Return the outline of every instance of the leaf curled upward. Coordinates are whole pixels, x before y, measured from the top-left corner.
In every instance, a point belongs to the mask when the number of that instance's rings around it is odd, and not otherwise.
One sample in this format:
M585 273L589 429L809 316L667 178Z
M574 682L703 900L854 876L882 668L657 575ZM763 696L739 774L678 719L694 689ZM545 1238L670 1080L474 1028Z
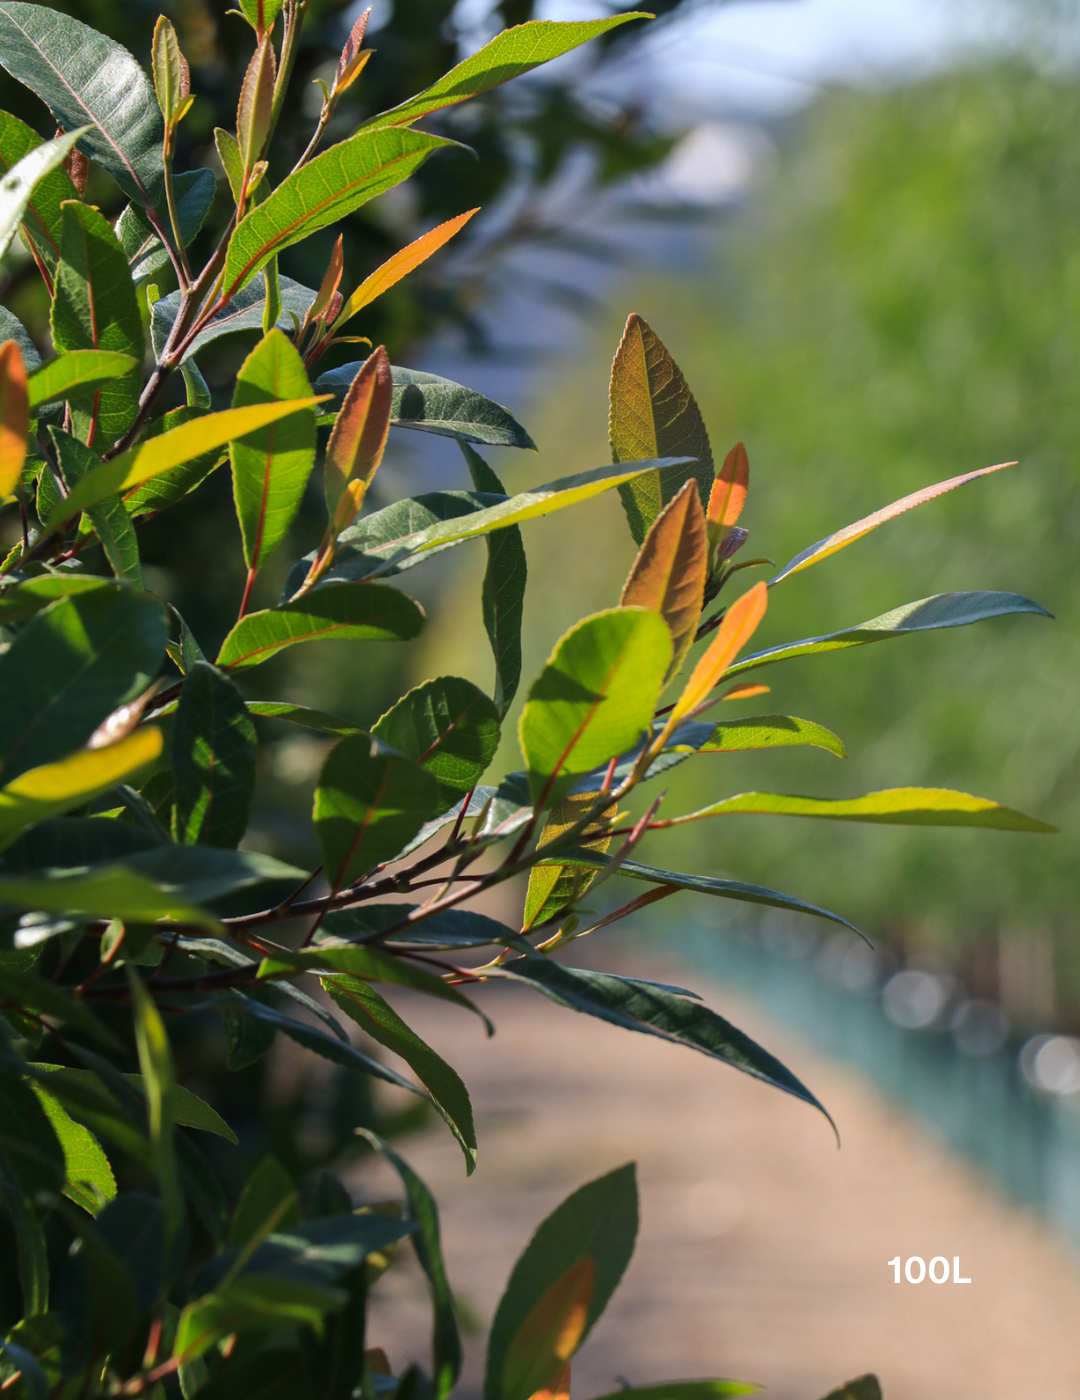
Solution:
M29 428L29 407L26 369L19 347L13 339L0 346L0 500L11 494L19 481L26 454L26 447Z
M624 586L620 600L621 606L643 606L660 613L672 633L674 652L666 679L677 673L693 642L703 605L708 563L708 548L705 519L695 481L688 481L654 521Z
M680 369L662 342L640 316L631 314L612 365L609 412L609 438L615 463L666 456L686 456L696 460L690 465L646 473L619 489L634 540L640 545L655 519L688 479L695 479L702 503L707 502L713 483L713 456L701 413Z

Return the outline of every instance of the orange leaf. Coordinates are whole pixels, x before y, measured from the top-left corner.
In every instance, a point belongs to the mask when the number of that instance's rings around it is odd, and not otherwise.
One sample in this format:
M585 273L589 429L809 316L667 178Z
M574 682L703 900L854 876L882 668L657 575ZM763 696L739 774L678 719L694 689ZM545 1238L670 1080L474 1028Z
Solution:
M710 543L736 523L743 509L747 495L749 470L747 454L743 443L739 442L726 457L723 467L713 483L708 506L707 518L710 529Z
M692 643L703 606L708 567L708 548L704 515L695 481L688 481L652 524L619 599L622 606L641 606L659 612L671 631L674 644L673 659L668 671L668 678L676 673Z
M535 1392L531 1400L569 1400L571 1380L571 1366L569 1362L559 1373L547 1388Z
M559 1382L585 1331L595 1286L595 1269L592 1257L587 1255L570 1268L546 1291L527 1316L509 1346L503 1370L501 1393L503 1400L527 1400L541 1392L557 1390Z
M364 494L380 463L386 444L390 423L392 388L391 370L385 347L379 346L363 364L348 389L327 446L325 465L325 487L332 532L335 536L348 525L360 509Z
M1017 462L1005 462L962 474L917 491L828 536L794 556L769 582L769 586L827 557L859 539L879 526L901 514L980 477L1014 466Z
M25 459L29 424L29 406L26 369L16 341L10 340L0 346L0 500L14 492L19 481Z
M447 242L479 211L474 208L436 227L396 253L367 278L349 297L333 325L334 330L338 329L361 309L373 301L422 263Z
M747 682L737 684L731 687L722 698L724 701L746 699L770 692L770 687L766 685Z
M343 273L343 234L339 234L327 269L316 297L305 317L304 325L305 327L316 321L326 311L338 289Z
M722 678L725 671L755 631L766 611L768 594L766 583L760 582L742 596L728 609L714 639L698 663L671 714L668 729L700 705Z

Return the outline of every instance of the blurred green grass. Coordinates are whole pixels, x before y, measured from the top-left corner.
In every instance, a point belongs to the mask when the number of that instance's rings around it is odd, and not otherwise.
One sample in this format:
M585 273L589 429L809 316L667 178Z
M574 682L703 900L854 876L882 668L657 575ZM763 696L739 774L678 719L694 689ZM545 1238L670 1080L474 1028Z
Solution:
M964 787L1061 825L1057 838L946 831L925 832L735 816L652 837L644 859L739 875L831 906L908 952L936 951L970 970L1001 937L1054 938L1061 998L1080 1007L1080 954L1074 932L1080 806L1077 686L1080 672L1080 144L1080 80L1048 77L1019 60L966 69L879 93L834 92L817 101L788 136L775 167L723 234L707 267L620 286L612 300L612 316L524 416L543 458L498 463L510 488L606 462L606 372L627 312L642 313L677 357L703 409L717 456L743 438L752 464L746 555L768 554L780 563L817 538L917 487L992 462L1018 458L1021 465L920 509L776 589L759 636L763 645L849 626L909 600L957 588L1024 592L1056 613L1057 622L1019 618L797 662L757 673L772 695L722 707L726 713L790 712L834 727L850 750L845 764L817 751L698 759L674 773L666 806L673 813L708 798L752 788L839 796L906 783ZM634 552L617 501L605 499L526 529L532 593L526 616L526 683L563 629L588 611L614 604ZM423 664L486 680L491 666L474 641L482 551L464 552L441 609L452 629ZM505 767L517 766L515 744L504 743Z

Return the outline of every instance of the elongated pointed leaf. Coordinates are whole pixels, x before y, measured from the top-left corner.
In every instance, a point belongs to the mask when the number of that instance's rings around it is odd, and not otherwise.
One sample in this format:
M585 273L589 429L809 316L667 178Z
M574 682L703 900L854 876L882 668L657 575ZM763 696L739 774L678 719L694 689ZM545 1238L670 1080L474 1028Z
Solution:
M963 626L1005 615L1027 613L1050 617L1054 616L1040 605L1020 595L994 591L978 591L939 594L903 605L867 622L834 633L778 646L746 656L728 667L726 674L732 676L778 661L882 641L910 633Z
M572 786L576 778L633 745L650 727L660 689L672 656L671 634L659 614L645 609L613 609L583 620L562 638L530 692L520 723L520 741L529 774L530 786L536 806L551 805Z
M630 20L653 17L642 12L631 12L599 20L578 22L531 21L506 30L423 92L394 108L369 119L364 126L400 126L414 122L426 114L457 104L521 75Z
M504 1364L501 1393L504 1400L528 1400L535 1395L569 1396L569 1363L579 1344L585 1328L595 1284L595 1270L592 1257L587 1255L569 1268L537 1301L511 1341Z
M421 607L406 595L385 586L360 583L337 583L317 589L281 607L246 615L226 637L216 663L228 669L260 664L285 648L303 642L323 640L406 640L418 634L425 620Z
M507 1391L507 1366L516 1338L540 1301L572 1269L588 1258L593 1271L593 1285L576 1345L580 1345L606 1307L629 1262L635 1243L638 1225L638 1203L635 1168L631 1163L576 1190L541 1223L513 1270L495 1314L488 1343L483 1400L522 1400Z
M85 129L83 128L34 147L7 171L0 181L0 258L5 253L23 221L35 190L39 182L62 163ZM0 37L3 33L3 16L0 10ZM0 62L4 52L0 47Z
M909 787L883 790L852 799L826 799L767 793L743 793L717 802L686 816L671 819L672 825L709 816L735 813L788 815L895 825L958 826L1038 833L1056 833L1057 828L990 800L951 790Z
M348 526L359 512L367 489L382 459L390 426L392 390L390 367L384 347L379 346L359 368L349 386L327 443L324 468L325 494L333 539Z
M708 569L708 544L704 514L695 482L687 482L651 525L619 600L622 606L638 606L652 609L661 615L671 631L674 649L667 679L678 671L693 642L702 610Z
M135 358L129 353L108 350L76 349L62 354L56 359L44 365L32 375L28 383L29 403L32 408L66 397L69 391L76 388L94 385L131 372L136 366Z
M143 514L164 510L195 490L207 477L227 460L227 454L220 448L215 448L168 469L142 483L127 488L119 495L130 518L134 519ZM152 427L145 437L158 436L203 416L203 410L188 406L166 412Z
M19 483L26 455L29 429L29 407L26 369L18 344L13 340L7 340L0 347L0 500L11 494Z
M583 896L596 876L580 866L544 865L533 866L530 875L523 915L523 929L528 930L551 919L569 904ZM551 843L582 819L597 801L600 792L593 790L570 794L555 805L538 842L538 848ZM611 838L605 834L611 828L616 812L612 806L585 827L580 836L580 845L602 856L609 850Z
M291 1177L276 1157L268 1154L256 1167L248 1178L233 1216L226 1243L229 1248L246 1245L252 1239L265 1237L269 1231L267 1227L286 1230L299 1222L299 1196Z
M6 783L28 769L60 759L85 745L99 725L114 711L143 693L156 673L164 653L166 630L164 610L153 598L107 582L88 591L62 598L28 622L0 660L0 773Z
M60 255L62 214L61 205L65 200L79 198L76 189L65 169L59 164L37 181L23 213L22 230L52 278ZM0 112L0 176L6 175L21 159L44 144L37 132L16 117L6 112Z
M397 252L364 280L361 284L347 299L333 323L333 328L336 332L350 319L421 264L453 237L479 210L472 209L437 226Z
M143 580L137 537L130 517L119 495L113 495L89 506L86 515L116 577L142 588ZM76 438L51 426L49 431L63 478L70 491L87 475L101 466L101 457ZM39 508L41 500L39 487Z
M370 984L355 977L340 976L323 978L323 986L337 1005L358 1024L365 1033L405 1061L429 1091L433 1102L462 1148L468 1175L475 1169L477 1146L471 1104L466 1087L452 1067L417 1035Z
M826 558L853 543L886 522L916 507L981 477L1017 465L1017 462L1006 462L962 474L917 491L828 536L794 556L769 582L770 587L790 576Z
M175 1074L170 1044L160 1013L132 964L128 962L126 970L132 997L135 1038L148 1111L150 1138L165 1216L167 1247L181 1226L184 1209L174 1143L173 1093L175 1085Z
M527 576L527 562L519 527L509 527L486 537L488 560L482 587L482 615L495 663L494 702L500 717L505 717L519 686L522 667L521 627ZM471 446L460 443L476 491L506 496L501 480Z
M688 457L694 460L684 467L654 471L620 487L620 494L634 540L641 545L654 520L688 480L695 480L703 508L708 501L714 477L711 448L701 415L684 377L665 346L640 316L630 315L611 369L609 435L614 462L622 463L644 458Z
M548 958L531 955L504 965L507 975L531 983L555 1001L618 1026L654 1035L701 1051L790 1094L819 1109L832 1122L826 1110L806 1086L769 1053L708 1007L652 984L632 982L600 973L565 967Z
M306 706L274 701L247 701L248 714L259 717L279 719L321 732L334 734L340 737L364 732L361 726L352 721L346 720Z
M752 1383L716 1379L666 1382L645 1386L631 1387L600 1397L599 1400L647 1400L721 1400L756 1393L761 1388Z
M345 738L333 748L324 763L315 795L313 818L324 856L327 878L335 891L345 886L374 866L394 858L440 807L437 780L417 764L398 754L380 752L368 735Z
M432 949L458 949L508 944L519 935L506 925L472 910L445 909L409 924L403 929L380 940L380 945L388 949L417 946ZM356 908L330 913L324 921L323 928L328 936L344 941L387 929L416 914L420 906L401 903L393 904L364 903Z
M234 494L243 543L245 563L256 571L283 540L295 516L314 463L316 435L314 409L305 409L233 441L230 448ZM274 329L256 346L239 370L233 397L234 409L254 404L309 398L312 390L300 355L281 331Z
M72 200L63 206L61 257L56 276L56 290L51 313L52 338L58 350L111 350L133 357L134 368L95 387L69 391L74 431L81 440L101 450L110 447L129 425L138 408L145 335L125 255L110 225L96 209Z
M136 774L158 758L162 750L161 731L152 727L143 727L118 742L102 748L81 750L64 759L26 770L0 790L0 849L10 844L21 831L50 817L81 806Z
M712 732L705 742L693 746L695 751L703 754L799 746L813 746L822 748L842 758L847 756L843 744L835 734L818 724L792 716L776 715L766 715L731 721L722 721L710 727ZM678 746L678 731L671 740L672 747Z
M403 130L364 131L321 154L290 176L261 204L251 210L238 224L230 240L224 273L223 295L227 300L244 288L272 257L318 230L335 223L365 203L407 178L436 149L454 144L444 138Z
M195 662L186 674L174 725L172 768L175 777L174 836L180 843L235 847L244 835L255 785L256 765L256 736L240 692L223 672L205 662Z
M23 325L7 308L0 305L0 343L7 340L14 340L19 348L27 371L32 372L41 366L41 357L33 341Z
M145 206L157 206L163 187L162 145L163 125L156 97L144 72L128 50L78 20L36 4L5 0L0 5L0 61L12 76L36 93L51 109L59 125L69 132L89 124L93 129L80 139L79 146L109 172L129 196Z
M428 681L408 693L372 727L372 735L388 746L407 755L432 774L438 783L440 804L447 808L475 786L495 756L500 737L499 717L493 702L471 682L455 677L443 677Z
M133 203L126 207L116 224L116 233L128 262L133 282L140 284L170 265L169 255L161 239L139 204ZM174 198L181 239L186 247L201 229L215 197L217 184L213 171L204 168L173 175Z
M670 723L674 725L704 702L729 669L734 658L753 634L764 615L767 605L767 589L765 583L759 583L733 603L726 613L716 635L697 664L672 712Z
M32 1083L33 1088L63 1148L65 1164L64 1194L96 1216L107 1202L115 1198L117 1187L109 1160L97 1139L89 1129L75 1121L61 1104L39 1083Z
M161 919L172 919L216 931L221 927L214 916L177 892L174 886L149 879L137 871L118 864L98 867L90 871L51 871L39 878L0 876L0 903L9 908L74 914L97 919L115 917L139 923L152 923Z
M749 467L745 446L740 442L729 453L713 484L708 503L707 518L710 529L710 540L723 538L737 522L742 512L748 491Z
M227 307L209 320L185 351L182 364L187 365L202 348L223 336L243 331L263 331L266 296L264 280L260 277L232 298ZM281 307L275 322L276 328L291 334L294 328L293 315L302 322L315 297L314 290L283 276L280 280ZM179 310L182 295L177 291L163 297L153 305L151 316L151 338L155 351L160 357Z
M45 522L45 528L50 531L104 497L126 490L281 418L317 404L317 397L285 402L276 402L226 410L194 419L156 437L149 438L88 474Z

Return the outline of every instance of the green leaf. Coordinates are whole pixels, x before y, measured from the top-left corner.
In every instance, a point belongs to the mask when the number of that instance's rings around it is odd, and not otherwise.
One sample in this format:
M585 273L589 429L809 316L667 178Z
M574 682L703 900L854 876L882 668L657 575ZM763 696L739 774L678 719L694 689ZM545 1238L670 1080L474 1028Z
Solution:
M826 537L794 556L769 582L770 588L787 577L815 564L853 543L886 522L912 509L979 478L1018 464L1015 462L1006 462L962 474L919 490Z
M185 351L182 364L189 364L193 356L206 345L223 336L243 331L263 330L266 299L264 282L260 279L235 295L224 309L209 320ZM294 328L293 315L302 322L316 295L315 291L283 276L280 280L281 308L275 322L278 329L291 333ZM151 316L151 338L156 354L161 354L180 308L181 294L178 290L161 298L153 306Z
M12 842L25 829L60 813L80 806L136 774L159 756L162 748L160 730L142 727L116 743L97 749L84 749L60 761L27 770L0 789L0 849Z
M434 1303L433 1362L434 1383L437 1400L444 1400L453 1388L460 1374L463 1359L461 1342L443 1256L437 1204L427 1186L395 1150L374 1132L365 1128L358 1128L356 1132L382 1154L398 1173L405 1188L409 1215L417 1228L411 1239L418 1259L429 1281Z
M672 633L674 651L668 678L677 673L694 642L702 611L708 574L709 548L705 518L695 484L687 481L652 523L621 594L620 605L648 607L661 614Z
M238 890L268 882L294 882L303 878L307 872L260 853L230 850L209 846L180 846L169 843L157 845L150 849L125 858L125 864L132 870L199 903L211 901Z
M97 388L83 388L68 392L74 431L87 445L107 449L123 434L136 414L141 389L144 334L135 291L123 252L110 225L96 208L71 200L63 206L61 258L56 275L56 289L51 312L52 337L57 350L93 350L118 352L133 357L134 367ZM4 7L0 2L0 33Z
M323 977L322 985L335 1002L370 1037L405 1060L428 1090L435 1105L461 1147L465 1157L467 1174L475 1170L477 1149L471 1104L467 1089L454 1069L413 1031L374 988L355 976Z
M170 266L170 260L164 244L139 204L128 204L116 224L116 232L130 268L132 280L138 285ZM209 211L216 193L217 183L213 171L204 168L193 171L173 174L174 197L181 237L186 247L199 231Z
M88 592L63 598L26 623L0 661L0 771L5 782L33 767L50 762L83 747L100 724L116 709L144 693L163 658L166 630L164 610L155 599L118 585L101 585Z
M284 0L240 0L242 10L251 25L259 32L272 28L278 15L282 8Z
M327 879L336 892L378 864L391 860L439 808L437 779L413 762L399 754L382 752L369 736L359 735L341 740L330 752L323 765L315 795L313 818L323 853Z
M155 437L150 437L91 472L68 497L56 507L44 524L46 531L53 531L80 511L109 495L121 493L169 470L300 409L312 406L314 399L230 409L196 418Z
M34 343L22 323L6 308L0 305L0 342L11 339L15 340L18 345L28 372L36 370L41 364L41 357ZM0 116L7 115L0 112Z
M256 777L256 736L242 696L228 677L208 663L197 661L187 670L176 715L173 740L173 770L175 778L174 837L183 844L200 844L230 848L237 846L246 830Z
M614 462L626 462L643 458L686 457L695 460L683 468L653 471L619 488L633 538L641 546L651 525L688 479L696 481L703 509L707 506L714 477L711 448L700 410L677 364L658 337L640 316L630 315L612 367L610 394L610 441Z
M95 384L117 377L136 368L134 356L116 351L84 349L68 351L44 365L32 375L28 382L30 408L35 409L46 403L65 398L71 389Z
M365 518L341 534L337 561L329 576L363 577L397 571L465 541L581 503L658 466L651 461L597 469L562 478L476 510L466 510L420 528L406 528L392 537L385 528L390 525L389 510L380 514L379 538L371 538L375 516ZM669 465L671 459L663 459L660 465Z
M792 716L778 715L765 715L701 726L711 732L704 742L691 745L691 749L699 753L727 752L798 746L815 746L826 750L842 758L846 757L846 751L840 739L831 731L818 724ZM665 749L678 749L680 731L676 730Z
M164 510L195 490L203 481L227 459L219 446L172 467L147 480L124 491L120 497L129 516L133 519L142 514ZM144 438L155 437L204 416L203 410L189 406L169 411L152 425ZM193 367L193 361L182 367L186 371Z
M174 1355L188 1363L200 1356L221 1338L233 1334L269 1333L285 1327L307 1326L320 1333L324 1315L340 1307L347 1297L341 1290L330 1286L296 1281L285 1277L246 1275L184 1307L179 1319L174 1346Z
M777 661L877 642L910 633L962 626L1001 616L1019 613L1030 613L1053 618L1052 614L1036 603L1020 595L995 591L975 591L946 593L911 602L864 623L834 633L774 647L745 656L727 668L726 679Z
M757 1384L717 1379L711 1380L675 1381L637 1387L628 1387L598 1398L600 1400L634 1400L724 1400L728 1397L735 1397L758 1392L761 1388Z
M391 425L454 438L460 442L537 449L531 437L506 409L475 391L433 374L392 366L392 396ZM334 411L340 407L340 400L360 368L361 362L354 362L324 373L317 381L317 391L335 393Z
M425 620L423 611L413 599L386 586L361 583L335 583L315 590L277 608L249 614L240 620L226 636L217 659L218 666L233 668L258 665L289 646L316 640L406 640L418 634Z
M502 974L530 983L554 1001L623 1028L638 1031L693 1048L722 1061L819 1109L832 1124L832 1119L814 1095L772 1055L708 1007L659 986L560 965L552 959L531 954L502 966Z
M64 1194L95 1216L99 1214L104 1205L116 1197L117 1187L110 1163L98 1140L90 1130L75 1121L43 1085L34 1082L33 1088L63 1148L65 1164Z
M682 873L644 865L631 860L624 860L617 866L617 873L622 876L701 893L813 915L844 926L862 936L861 931L846 919L829 911L767 888L732 880ZM560 852L558 863L602 867L609 863L606 858L584 851Z
M1057 828L989 800L952 790L910 787L883 790L852 799L827 799L755 792L739 794L710 805L691 814L671 819L671 825L716 815L736 813L785 815L897 825L982 827L992 829L1046 834L1058 832Z
M320 229L335 223L367 202L406 179L436 149L455 144L444 138L403 130L364 131L322 153L285 179L262 204L256 206L239 222L230 241L225 265L222 298L227 301L244 288L272 257Z
M94 128L80 140L80 148L112 175L128 196L149 207L159 203L163 186L162 146L163 126L154 91L142 69L126 49L78 20L36 4L4 0L0 4L0 64L48 105L60 126L69 132L89 124Z
M21 621L33 616L51 603L70 594L87 592L112 585L110 579L83 574L58 573L54 574L44 574L4 588L0 595L0 621L6 624L10 622Z
M125 506L118 495L112 495L88 507L86 513L115 576L142 589L143 581L137 536ZM90 472L101 466L101 458L77 439L50 425L49 432L65 484L71 489Z
M286 535L295 516L314 463L316 434L314 410L306 409L232 442L230 449L234 494L247 566L257 571ZM232 404L236 409L251 404L311 397L311 387L300 355L283 333L275 329L262 339L239 369Z
M458 949L507 944L519 935L506 925L472 910L444 909L389 937L384 945L388 948L417 945L432 951L439 949ZM327 935L346 940L353 934L366 935L397 924L420 907L405 903L387 904L365 903L357 908L333 912L324 919L322 928Z
M522 666L521 627L527 578L527 564L520 528L509 527L487 536L488 563L482 587L482 609L484 625L494 657L496 674L494 698L499 717L505 717L519 686ZM471 448L463 443L461 447L477 492L505 495L502 483L490 466Z
M83 133L84 128L34 147L0 178L0 258L5 253L24 219L38 183L58 167ZM0 33L2 33L2 18L0 18Z
M174 1143L174 1121L173 1106L175 1075L170 1044L160 1013L133 965L128 962L125 967L132 996L135 1035L139 1061L148 1108L150 1138L155 1160L155 1169L165 1213L166 1240L167 1248L184 1221L184 1202L181 1190Z
M882 1400L882 1391L877 1377L872 1374L866 1374L830 1392L823 1400Z
M279 719L321 732L331 733L342 737L365 732L361 727L355 723L306 706L276 701L247 701L248 713L257 717Z
M291 1177L276 1157L268 1155L260 1161L246 1181L231 1222L226 1241L227 1249L246 1245L252 1240L261 1239L273 1231L280 1229L286 1230L299 1223L299 1196Z
M66 171L59 165L38 182L24 212L22 228L52 278L60 255L62 215L60 206L65 200L78 198L77 191ZM5 174L27 154L44 144L37 132L13 115L0 111L0 175ZM0 336L10 339L10 332L0 325ZM32 368L29 359L26 367Z
M532 687L520 723L520 738L534 801L540 807L552 805L572 786L576 778L635 744L650 728L658 696L672 656L672 635L661 617L648 609L611 609L581 621L560 640L547 664Z
M412 123L427 114L459 103L511 80L549 61L630 20L653 17L643 12L632 12L594 21L572 22L532 21L505 30L469 58L449 71L432 86L398 106L369 119L364 126L400 126Z
M594 1283L583 1330L578 1338L579 1346L606 1307L627 1266L634 1249L638 1225L638 1199L634 1164L628 1164L576 1190L541 1223L513 1270L495 1314L488 1343L483 1400L524 1400L506 1389L506 1368L513 1344L535 1307L566 1274L585 1260L591 1260Z
M209 1132L226 1139L235 1145L239 1142L235 1134L222 1117L206 1102L190 1090L175 1083L172 1088L173 1120L178 1125ZM73 1084L95 1088L100 1085L99 1077L91 1070L77 1069L42 1063L30 1067L38 1074L60 1074L64 1084L68 1089ZM125 1080L145 1096L145 1081L141 1074L129 1073L124 1075ZM38 1081L34 1087L55 1098L47 1079L44 1084Z
M178 894L168 885L155 882L123 865L109 865L86 871L50 871L36 878L0 877L0 904L9 908L73 914L94 919L118 918L138 923L151 923L161 919L171 919L212 930L221 927L214 916ZM134 865L138 856L127 858Z
M442 677L426 682L404 695L374 726L371 734L383 743L413 759L434 776L439 786L439 800L442 808L452 804L474 787L494 757L500 741L499 715L493 702L471 682L457 677Z

